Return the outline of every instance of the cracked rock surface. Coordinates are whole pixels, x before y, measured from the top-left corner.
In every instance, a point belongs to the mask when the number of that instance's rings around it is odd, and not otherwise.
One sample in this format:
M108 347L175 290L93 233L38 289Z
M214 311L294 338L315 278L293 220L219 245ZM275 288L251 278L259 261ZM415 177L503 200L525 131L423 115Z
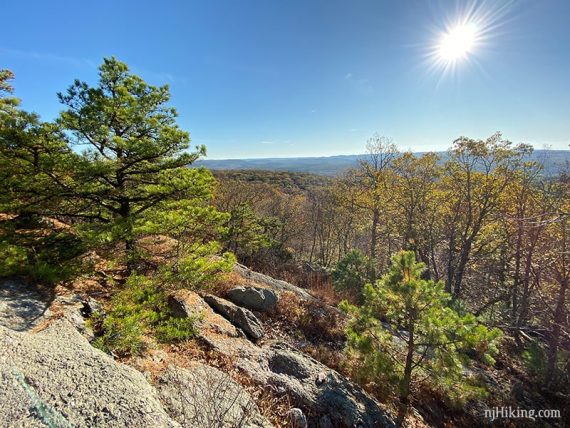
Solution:
M116 362L109 356L91 346L69 321L61 319L52 323L44 330L37 333L19 332L0 326L0 388L3 392L0 396L0 426L21 427L49 426L100 427L179 427L178 423L171 419L163 408L154 389L147 381L143 374L128 366Z

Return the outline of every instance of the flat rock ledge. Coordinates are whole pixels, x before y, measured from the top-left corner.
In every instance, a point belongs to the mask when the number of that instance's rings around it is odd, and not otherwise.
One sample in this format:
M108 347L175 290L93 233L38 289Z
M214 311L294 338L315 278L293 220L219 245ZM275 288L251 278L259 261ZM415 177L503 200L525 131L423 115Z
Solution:
M59 319L38 333L19 332L0 326L0 425L8 427L43 427L47 426L68 427L180 427L178 423L170 418L164 409L154 389L147 381L143 374L133 368L115 362L111 357L92 347L67 319Z

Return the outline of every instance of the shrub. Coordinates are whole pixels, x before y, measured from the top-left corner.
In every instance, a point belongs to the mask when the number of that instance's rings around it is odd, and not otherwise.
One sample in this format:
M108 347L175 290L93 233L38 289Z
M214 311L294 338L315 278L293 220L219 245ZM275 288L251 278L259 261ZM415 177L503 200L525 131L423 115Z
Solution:
M170 343L189 339L195 335L195 318L175 318L167 305L167 296L165 290L158 284L149 278L141 275L132 274L128 279L123 289L112 298L110 305L110 309L107 315L95 314L91 323L98 335L93 345L107 352L123 356L140 354L145 348L145 334L152 333L161 342Z
M351 250L337 263L332 272L332 277L334 288L339 292L348 292L356 295L360 299L363 287L366 283L371 282L375 279L375 271L373 261L358 250Z
M156 326L155 331L155 336L160 342L171 343L188 340L195 336L196 332L196 319L192 318L183 318L169 317L162 323Z
M103 319L99 317L99 314L95 314L92 323L95 329L100 328L100 336L96 338L93 344L96 347L106 352L123 356L126 355L135 355L140 353L144 348L143 335L145 331L142 321L141 313L136 312L129 315L122 316L111 313ZM98 322L102 319L102 321L98 327Z
M540 340L536 339L531 342L527 345L522 353L522 358L529 373L540 378L544 376L546 371L547 351L544 344ZM557 376L554 386L562 391L568 390L570 387L569 381L570 373L567 368L570 368L570 356L567 350L559 350L557 358L558 363L554 369Z
M303 332L306 338L315 342L320 341L335 342L345 340L345 334L340 314L333 309L318 301L304 301L302 304L303 312L298 321L298 326Z
M204 244L197 244L192 246L191 251L187 251L187 254L179 258L174 266L166 265L160 270L159 275L162 280L174 288L196 289L199 288L210 288L218 282L224 279L224 275L231 271L236 261L235 257L232 253L226 252L222 256L218 256L221 249L220 244L214 240Z
M227 374L207 366L200 366L184 371L178 368L170 368L166 385L169 390L167 401L174 400L178 405L177 419L185 427L240 428L259 426L255 421L258 410L255 402L242 386L238 384Z
M303 336L304 338L313 342L339 342L345 339L344 327L340 314L333 309L322 303L317 301L309 301L302 299L290 292L284 292L279 299L279 303L276 309L278 315L289 324L295 328L295 332Z

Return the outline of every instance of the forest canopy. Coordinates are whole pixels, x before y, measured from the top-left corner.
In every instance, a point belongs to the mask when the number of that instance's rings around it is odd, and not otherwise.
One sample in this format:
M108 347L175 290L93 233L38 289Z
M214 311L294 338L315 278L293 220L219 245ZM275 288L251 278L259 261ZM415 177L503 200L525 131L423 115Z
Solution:
M358 166L324 182L304 177L302 186L291 186L281 172L236 171L214 172L221 182L215 200L216 205L236 218L246 209L249 221L265 236L265 245L252 248L242 245L231 232L226 237L238 259L264 272L308 284L337 279L336 289L345 289L345 283L359 284L351 291L357 302L365 283L371 280L365 260L372 259L376 279L389 270L391 257L400 250L411 251L425 266L424 279L442 282L454 305L474 313L490 327L501 327L523 350L529 347L542 355L541 374L544 383L561 387L568 384L570 364L570 338L568 312L568 285L570 270L568 250L569 194L569 168L567 164L550 177L543 175L543 165L534 159L532 146L512 143L497 133L483 140L461 137L455 140L443 160L437 153L416 154L400 151L390 139L377 135L370 139ZM301 173L290 173L291 181Z

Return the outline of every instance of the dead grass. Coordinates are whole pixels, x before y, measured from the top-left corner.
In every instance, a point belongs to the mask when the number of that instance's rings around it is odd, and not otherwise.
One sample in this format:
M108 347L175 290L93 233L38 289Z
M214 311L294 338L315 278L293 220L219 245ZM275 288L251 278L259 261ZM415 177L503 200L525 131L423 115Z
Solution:
M64 231L68 233L75 234L73 227L70 225L54 218L46 217L42 217L42 222L45 223L51 228L57 231Z
M142 238L137 241L137 245L139 249L144 255L145 260L149 263L158 266L172 261L175 255L177 242L175 239L161 235L151 235Z
M343 297L336 292L333 287L331 281L321 281L315 283L311 286L309 290L310 294L322 301L332 306L338 306Z
M217 296L224 297L230 289L234 288L238 286L247 284L247 281L243 278L236 272L233 271L226 274L223 278L212 285L209 291Z
M48 318L41 322L30 330L33 333L37 333L42 331L49 327L52 324L57 320L63 318L65 314L65 312L59 309L55 309L56 312L54 313Z
M15 214L7 213L3 212L5 213L0 213L0 221L8 221L13 219L17 217L17 215Z
M58 295L68 295L77 294L83 296L92 296L98 298L106 298L112 289L104 284L99 280L89 277L79 277L66 284L58 284L55 289L55 293Z
M144 354L134 357L127 357L118 360L136 368L140 371L147 374L154 383L159 376L168 366L173 365L182 368L188 368L199 362L216 368L227 374L248 392L258 407L261 414L277 427L287 427L287 412L291 409L292 405L288 397L279 395L265 385L261 385L255 382L246 374L235 367L233 359L229 356L216 351L210 348L207 343L199 339L191 339L191 340L175 344L148 347Z
M301 331L306 338L313 342L343 342L345 337L344 329L345 321L337 311L323 303L316 300L307 301L301 299L293 293L286 292L281 295L276 311L276 315Z
M287 412L291 409L292 404L287 396L280 396L273 390L267 386L258 384L242 371L235 367L233 359L229 356L209 348L207 344L199 339L195 339L174 345L164 345L161 349L168 357L163 361L158 363L150 361L146 363L147 371L155 376L171 363L182 368L187 368L197 361L219 369L228 375L245 389L251 396L259 408L262 415L270 421L277 427L287 427Z

